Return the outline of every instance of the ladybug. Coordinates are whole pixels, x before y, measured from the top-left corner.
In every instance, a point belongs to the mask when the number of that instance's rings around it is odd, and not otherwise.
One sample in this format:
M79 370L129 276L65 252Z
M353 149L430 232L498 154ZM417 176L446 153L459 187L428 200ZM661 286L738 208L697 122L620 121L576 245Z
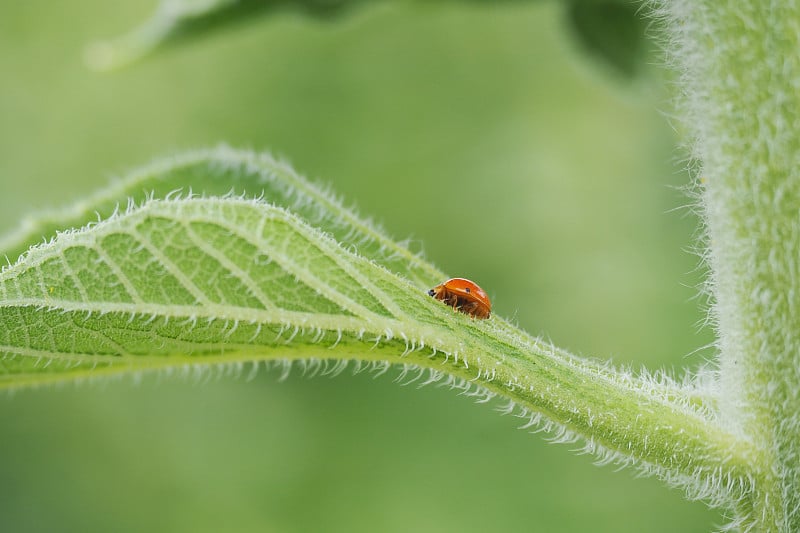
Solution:
M457 310L475 318L485 319L489 318L491 311L491 303L486 292L473 282L467 279L461 278L453 278L448 280L428 291L429 295L443 302Z

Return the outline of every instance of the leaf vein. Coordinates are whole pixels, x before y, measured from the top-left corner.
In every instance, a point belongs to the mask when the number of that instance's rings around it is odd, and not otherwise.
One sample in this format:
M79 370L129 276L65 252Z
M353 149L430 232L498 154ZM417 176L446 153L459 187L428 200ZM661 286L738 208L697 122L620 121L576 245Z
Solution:
M154 257L158 260L162 267L180 283L195 299L200 306L211 306L212 302L208 298L206 294L173 262L152 243L144 236L134 229L130 229L130 235L137 241Z
M373 312L341 292L336 290L309 269L301 266L280 250L264 239L244 234L237 226L223 223L218 220L210 220L203 217L193 217L193 221L198 221L216 224L261 250L269 250L272 258L285 270L291 273L300 281L315 290L341 307L366 320L378 319L379 315Z
M140 304L144 303L144 301L129 278L124 272L119 264L110 257L99 243L95 248L95 250L99 257L110 269L120 282L134 303Z
M66 256L63 252L65 250L59 249L56 253L56 257L58 257L64 266L63 268L66 275L72 279L75 286L79 293L82 300L87 302L89 299L88 294L84 285L68 261ZM42 287L42 293L46 295L47 291L46 288ZM41 264L35 268L41 269Z
M261 304L266 309L278 307L261 289L249 275L222 252L202 240L192 228L189 224L183 221L182 225L188 235L191 242L206 254L216 260L239 280Z
M334 244L326 239L314 238L310 233L308 227L297 220L289 218L289 223L293 229L302 235L305 239L333 261L364 288L388 311L396 318L406 317L397 304L365 276L360 273L357 268L348 261L341 259L343 255L340 247L336 245L338 249L334 249Z
M202 306L188 305L174 305L153 303L135 304L124 302L78 302L33 298L21 298L0 302L0 307L14 308L29 307L40 309L52 309L70 313L78 312L104 314L111 313L120 313L134 316L147 316L182 319L228 320L250 323L284 324L301 327L317 327L332 331L341 330L354 331L365 330L378 332L387 327L399 327L400 323L388 318L379 318L374 322L351 316L268 309L264 310L212 304Z

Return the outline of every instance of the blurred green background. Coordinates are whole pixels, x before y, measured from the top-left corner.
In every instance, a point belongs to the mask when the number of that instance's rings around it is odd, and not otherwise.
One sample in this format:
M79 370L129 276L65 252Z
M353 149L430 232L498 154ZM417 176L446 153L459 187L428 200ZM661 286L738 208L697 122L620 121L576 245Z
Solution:
M692 248L698 221L683 208L689 199L674 188L688 182L665 111L669 109L664 73L652 65L638 81L624 81L584 52L568 28L564 6L557 2L371 4L327 22L279 12L154 56L111 75L89 72L80 61L84 44L128 30L151 13L156 1L56 1L0 2L0 229L9 230L24 213L76 199L126 170L178 149L226 143L285 155L303 173L320 178L399 238L412 236L444 271L476 280L491 294L497 312L573 351L637 367L696 367L709 352L693 352L711 340L694 287L702 278ZM151 377L19 392L0 399L0 529L14 531L268 531L709 531L722 517L652 479L634 479L634 472L594 467L591 459L515 428L520 422L445 389L405 387L366 375L306 379L296 373L280 384L277 372L261 373L252 381L222 376L206 379Z

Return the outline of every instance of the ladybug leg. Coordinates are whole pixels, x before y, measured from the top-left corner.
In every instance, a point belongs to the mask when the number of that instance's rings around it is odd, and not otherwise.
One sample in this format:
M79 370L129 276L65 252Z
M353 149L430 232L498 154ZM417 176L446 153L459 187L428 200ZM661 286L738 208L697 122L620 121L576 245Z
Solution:
M461 311L473 317L475 316L477 308L478 308L478 303L476 302L468 302L461 306Z
M459 300L457 296L457 295L451 293L447 295L445 300L444 301L455 310L458 310L459 304Z

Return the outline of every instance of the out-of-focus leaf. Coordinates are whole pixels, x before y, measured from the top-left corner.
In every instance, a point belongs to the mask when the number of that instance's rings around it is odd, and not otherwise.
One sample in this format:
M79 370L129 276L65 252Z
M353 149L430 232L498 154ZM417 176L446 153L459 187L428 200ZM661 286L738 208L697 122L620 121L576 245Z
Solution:
M609 66L617 73L629 78L635 76L643 63L648 47L646 35L646 22L640 12L642 8L641 2L612 0L574 0L568 5L568 19L578 41L587 53Z
M125 35L91 44L86 50L85 61L92 68L98 70L109 70L121 67L136 61L156 49L179 43L253 18L259 15L284 9L296 9L317 17L327 17L338 13L341 9L361 2L361 0L162 0L157 9L150 18Z

